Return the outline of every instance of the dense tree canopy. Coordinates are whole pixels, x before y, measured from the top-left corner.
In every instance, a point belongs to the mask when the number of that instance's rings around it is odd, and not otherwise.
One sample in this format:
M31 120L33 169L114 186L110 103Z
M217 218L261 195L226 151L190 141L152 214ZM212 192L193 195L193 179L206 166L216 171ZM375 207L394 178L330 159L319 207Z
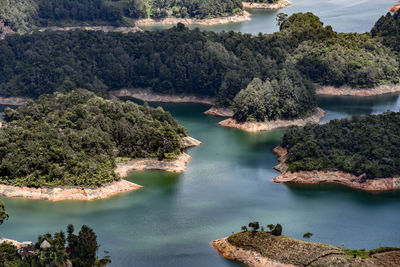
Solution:
M382 16L376 23L371 32L372 36L374 36L382 38L384 44L389 47L393 49L399 53L400 51L400 10L395 13L387 13L386 16Z
M68 237L63 231L53 234L47 233L39 236L37 242L32 245L25 245L19 250L15 246L7 242L0 243L0 266L7 266L32 267L53 266L66 266L83 267L100 267L107 266L111 261L109 255L99 260L97 257L97 253L99 246L95 232L90 227L83 225L78 235L74 235L74 227L68 224Z
M282 146L288 149L287 163L289 164L289 169L294 171L301 170L340 170L358 175L365 174L367 179L400 176L400 160L399 156L400 150L400 113L389 112L381 115L357 116L347 119L335 119L326 124L320 125L309 125L302 128L292 128L283 136Z
M66 25L87 23L91 24L120 26L133 25L134 21L131 19L146 18L155 18L155 19L168 17L185 18L195 18L200 19L229 16L242 13L242 4L241 0L17 0L0 0L0 19L15 30L22 32L26 32L38 26L47 26L56 25L61 26Z
M57 91L69 91L75 88L85 88L92 91L104 93L121 88L150 88L154 91L169 94L190 94L216 97L218 106L231 106L234 102L238 112L235 117L241 120L248 118L259 120L275 118L291 118L304 115L315 107L315 97L312 92L312 84L359 87L364 88L399 81L399 65L394 51L382 45L380 37L373 38L368 34L338 34L329 26L324 27L323 23L312 13L298 13L289 17L281 16L280 32L267 35L254 35L231 32L214 33L187 29L182 23L171 29L162 31L132 33L128 34L79 31L67 32L39 32L22 36L10 36L0 43L0 95L37 97L42 94ZM252 108L246 109L251 113L245 114L240 109L245 103L239 99L244 99L247 86L255 78L283 87L276 89L274 95L278 95L280 105L285 106L272 110L268 110L269 115L262 116L251 114ZM262 108L274 106L269 103L264 103ZM245 90L235 99L241 90Z
M47 187L64 185L90 187L97 186L120 178L113 171L116 156L135 158L142 157L172 158L181 153L181 138L186 135L185 130L167 113L160 108L156 109L146 106L140 106L131 102L123 102L119 100L105 100L85 90L75 90L68 94L57 93L52 95L42 95L36 103L32 101L14 110L9 108L4 111L3 118L5 123L0 130L0 182L4 184L21 185L34 187L47 186Z

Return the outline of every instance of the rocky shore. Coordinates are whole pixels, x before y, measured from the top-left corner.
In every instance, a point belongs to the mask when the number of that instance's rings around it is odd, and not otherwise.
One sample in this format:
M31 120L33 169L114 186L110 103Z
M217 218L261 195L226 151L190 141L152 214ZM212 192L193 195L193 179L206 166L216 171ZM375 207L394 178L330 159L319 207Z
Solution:
M124 27L104 26L73 26L65 27L52 26L48 27L43 27L38 30L42 32L47 30L54 31L71 31L79 29L81 30L92 31L114 32L129 33L139 32L143 30L136 26L132 27Z
M0 96L0 105L1 105L19 106L25 104L29 99L30 98L20 97L6 97Z
M281 0L276 3L272 4L266 3L259 3L243 2L243 7L247 9L280 9L288 6L293 4L293 3L287 0Z
M210 26L222 24L235 23L243 22L251 20L250 13L243 11L243 13L239 15L235 15L226 17L222 17L206 19L184 18L174 18L172 17L160 19L153 19L149 18L143 19L139 19L135 21L136 26L140 26L161 25L175 25L178 23L182 23L186 25L195 25Z
M320 87L316 89L316 94L319 95L343 96L359 96L363 97L370 96L374 96L392 93L400 93L400 84L390 84L386 85L381 85L373 88L357 89L345 86L339 87L330 86L326 86Z
M20 197L24 198L54 201L73 200L89 201L108 198L114 195L135 190L142 188L142 186L123 179L120 179L111 183L103 185L97 188L85 188L65 186L50 188L42 188L20 187L9 185L0 184L0 196L9 197ZM134 159L121 163L117 163L117 167L113 170L122 178L124 178L128 176L130 172L137 170L159 170L179 173L186 170L186 164L190 161L191 157L187 153L183 153L175 159L168 159L160 160L152 158L144 159ZM201 142L191 137L188 136L181 139L183 149L191 147L199 146Z
M0 196L8 197L12 198L17 197L32 199L55 201L72 200L78 200L85 201L103 199L122 193L127 192L141 188L141 186L122 179L112 183L103 185L103 186L96 188L88 188L66 187L44 188L19 187L8 185L0 184Z
M226 127L236 128L248 132L253 132L268 131L280 128L284 128L292 126L303 126L309 123L316 123L320 122L325 115L327 113L320 108L316 108L314 112L309 116L305 118L301 119L291 120L281 120L261 122L246 122L240 123L232 118L230 118L220 122L219 125Z
M236 246L229 243L228 238L222 238L212 242L212 245L217 251L221 256L229 260L236 261L244 264L250 267L296 267L296 265L288 264L284 264L262 256L261 254L256 251L241 248Z
M111 91L109 95L116 97L129 97L140 100L146 102L159 102L182 103L198 103L202 104L213 105L216 99L209 97L204 97L184 95L170 95L155 93L150 90L142 89L120 89L122 90Z
M272 151L279 156L278 160L280 163L273 168L282 174L273 179L274 182L279 183L287 183L310 184L332 183L344 185L352 188L369 191L379 191L400 190L400 177L377 178L373 179L366 179L364 174L359 176L341 171L298 171L294 172L288 171L288 165L285 163L287 154L287 150L279 146Z
M220 255L227 259L243 263L248 266L253 267L281 267L328 266L368 267L393 267L398 265L400 260L400 248L390 248L378 249L370 251L364 251L365 257L354 256L351 252L338 247L327 244L301 241L283 236L275 236L267 232L261 231L254 233L250 231L235 234L229 237L213 241L212 245Z
M231 117L234 115L234 111L230 108L221 108L213 106L211 108L204 112L204 114L211 116L224 117Z

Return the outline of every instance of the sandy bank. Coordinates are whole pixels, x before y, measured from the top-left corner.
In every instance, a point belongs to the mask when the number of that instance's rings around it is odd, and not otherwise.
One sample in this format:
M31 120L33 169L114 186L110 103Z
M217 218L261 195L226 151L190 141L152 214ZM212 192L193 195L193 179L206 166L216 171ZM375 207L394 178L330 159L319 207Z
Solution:
M128 176L130 172L140 170L138 171L147 170L158 170L170 172L180 173L186 171L186 166L192 157L185 153L181 153L176 159L168 159L160 160L151 158L147 159L135 159L122 163L117 163L117 166L114 171L121 177L123 178Z
M47 30L54 31L71 31L79 29L81 30L92 31L115 32L128 33L132 33L140 31L144 31L138 27L124 27L104 26L76 26L64 27L52 26L50 27L43 27L38 30L42 32Z
M247 9L280 9L288 6L293 4L292 2L285 0L281 0L276 3L272 4L266 3L259 3L243 2L243 7Z
M277 183L287 183L310 184L332 183L345 185L352 188L369 191L377 191L400 190L400 177L379 178L371 179L366 179L364 174L359 176L341 171L300 171L294 172L288 171L288 167L285 162L286 160L287 150L281 147L277 147L272 151L278 155L280 164L274 167L277 171L283 173L272 180Z
M275 236L267 232L259 231L255 233L249 231L235 234L229 237L213 241L212 244L219 254L227 259L237 261L245 264L251 267L274 267L317 266L337 266L360 267L391 267L398 266L400 259L400 250L397 248L389 248L380 251L366 252L370 254L364 258L351 256L342 248L322 243L307 242L283 236Z
M172 17L160 19L155 19L149 18L143 19L139 19L135 21L137 27L138 26L163 25L175 25L178 23L182 23L186 25L195 25L210 26L222 24L235 23L243 22L252 20L250 19L251 14L243 10L243 14L225 17L212 18L208 19L183 18L174 18Z
M9 197L19 197L31 199L36 199L53 201L74 200L88 201L108 198L114 195L135 190L142 188L140 185L122 179L96 188L85 188L65 186L50 188L40 188L22 187L0 184L0 196ZM122 178L127 177L129 173L135 170L160 170L180 173L186 170L186 164L190 161L191 157L184 152L175 159L168 159L160 160L152 158L144 159L135 159L122 163L117 163L117 167L113 170ZM187 137L182 138L182 148L186 148L198 146L202 143L201 142L191 137L187 136Z
M20 97L6 97L0 96L0 105L1 105L19 106L25 104L29 99L30 98Z
M155 93L149 90L143 89L120 89L122 90L111 91L109 95L116 97L129 97L140 100L146 102L159 102L182 103L198 103L202 104L213 105L216 99L210 97L206 97L182 95L170 95Z
M221 108L213 106L211 108L204 112L204 114L211 116L224 117L231 117L234 115L234 111L230 108Z
M166 159L160 160L156 158L135 159L129 160L125 162L117 163L117 167L113 170L122 178L127 177L130 172L140 170L138 171L149 170L158 170L170 172L179 173L186 171L186 167L187 163L191 160L191 156L185 153L181 153L177 158L173 159ZM182 149L186 149L192 147L196 147L202 144L200 141L188 136L181 139Z
M388 85L383 85L372 88L360 89L356 89L349 87L344 86L340 87L328 86L323 86L316 89L316 94L319 95L343 96L373 96L386 94L393 93L400 93L400 84L390 84Z
M220 122L219 125L226 127L236 128L248 132L253 132L268 131L280 128L283 128L293 126L303 126L309 123L318 123L325 115L327 113L320 108L316 108L314 112L309 116L305 118L301 119L291 120L281 120L261 122L246 122L240 123L235 120L231 118L225 120Z
M288 264L284 264L262 256L261 254L255 251L250 250L246 250L242 248L232 245L227 239L229 238L222 238L212 242L212 245L217 251L221 256L227 259L239 262L251 267L296 267L296 265Z
M85 201L103 199L110 197L114 195L138 189L143 187L122 179L97 188L88 188L66 187L44 188L19 187L8 185L0 184L0 196L9 197L20 197L24 198L54 201L73 200L80 200Z

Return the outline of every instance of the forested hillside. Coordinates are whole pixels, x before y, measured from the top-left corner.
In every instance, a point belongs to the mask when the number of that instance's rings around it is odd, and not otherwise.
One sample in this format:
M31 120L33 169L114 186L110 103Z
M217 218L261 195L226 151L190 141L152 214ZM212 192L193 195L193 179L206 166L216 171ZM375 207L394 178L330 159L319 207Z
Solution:
M391 13L387 13L386 16L382 16L376 23L371 32L373 36L379 37L383 39L383 43L387 46L390 47L399 53L400 51L400 11L393 14Z
M173 158L181 153L181 138L186 136L185 129L174 120L171 115L160 108L156 109L146 106L140 106L131 102L123 102L119 100L105 100L86 90L75 90L67 94L56 93L52 95L42 95L37 102L31 101L15 110L8 108L4 111L3 118L5 122L0 130L0 183L21 186L39 187L44 186L48 187L64 185L74 186L93 187L119 179L113 170L116 156L135 158L149 157L166 158Z
M399 81L399 64L393 51L381 43L379 38L373 38L368 34L337 34L330 26L324 27L320 19L311 13L300 13L281 20L280 32L268 35L253 35L231 32L214 33L187 29L182 23L166 31L142 32L128 34L78 31L70 32L44 32L21 36L10 36L0 44L0 95L37 97L42 94L57 91L69 91L75 88L83 88L102 93L123 88L137 88L150 87L153 91L169 94L181 93L217 97L217 105L226 106L234 105L237 111L235 117L239 120L253 119L257 120L300 117L308 114L315 106L315 96L313 84L360 87L365 88ZM259 86L248 86L256 77L264 83L263 89Z
M0 19L17 31L26 32L37 27L57 25L57 26L86 24L99 25L128 26L134 24L134 19L145 18L153 18L158 19L167 17L186 18L195 18L200 19L229 16L242 13L242 4L241 0L2 0L0 6Z
M400 160L399 156L400 150L400 113L389 112L381 115L355 116L349 119L333 120L326 124L320 125L309 125L303 128L293 128L286 132L283 138L282 146L288 150L287 162L289 165L289 170L295 171L302 170L340 170L358 175L365 174L367 179L390 177L395 177L400 175Z

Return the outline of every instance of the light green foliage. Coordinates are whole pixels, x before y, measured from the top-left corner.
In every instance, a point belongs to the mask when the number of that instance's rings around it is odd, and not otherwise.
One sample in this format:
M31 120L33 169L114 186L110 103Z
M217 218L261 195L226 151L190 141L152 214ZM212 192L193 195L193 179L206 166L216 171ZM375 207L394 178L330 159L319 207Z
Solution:
M36 19L37 15L37 0L0 0L0 19L9 25L14 29L21 33L25 33L31 29Z
M167 113L160 108L156 109L146 106L140 106L130 102L123 102L119 100L105 100L85 90L77 90L66 94L56 93L52 95L41 96L37 102L30 102L16 110L6 109L3 117L6 122L4 127L0 129L0 182L6 184L31 186L32 187L69 185L74 186L95 187L114 180L119 179L113 171L116 156L135 158L140 157L172 158L181 152L180 138L186 135L185 130Z

